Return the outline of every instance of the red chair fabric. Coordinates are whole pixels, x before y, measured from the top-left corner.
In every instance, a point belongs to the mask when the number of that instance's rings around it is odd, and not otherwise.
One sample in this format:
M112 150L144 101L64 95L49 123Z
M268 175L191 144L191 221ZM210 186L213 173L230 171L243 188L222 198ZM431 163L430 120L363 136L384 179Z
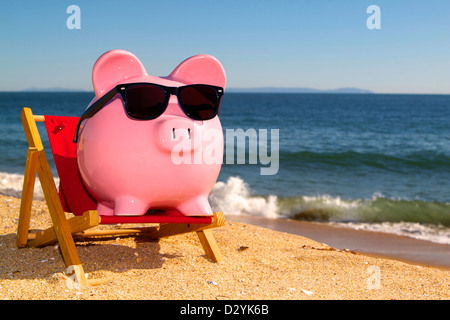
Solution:
M94 197L90 195L83 183L78 167L77 160L77 146L73 141L76 125L79 119L78 117L55 116L45 115L45 126L48 134L50 145L58 174L60 179L59 196L65 212L71 212L75 215L82 215L85 211L92 210L96 210L97 203ZM193 223L208 224L212 222L212 217L187 217L174 210L153 210L142 216L101 216L101 223L106 224L129 223Z
M79 118L75 117L49 116L45 115L45 124L55 164L60 180L59 194L62 205L66 212L71 212L75 215L81 215L86 211L91 210L95 210L97 206L96 200L89 194L84 185L78 169L77 158L77 145L72 142L77 122Z

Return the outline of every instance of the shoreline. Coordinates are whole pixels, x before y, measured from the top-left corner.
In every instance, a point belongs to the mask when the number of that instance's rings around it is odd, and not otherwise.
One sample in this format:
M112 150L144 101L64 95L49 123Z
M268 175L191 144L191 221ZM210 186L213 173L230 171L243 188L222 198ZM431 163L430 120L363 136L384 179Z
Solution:
M255 225L274 230L302 236L325 244L340 250L348 249L355 252L376 257L388 258L429 267L435 267L450 270L450 245L435 243L430 241L415 239L410 237L380 232L364 230L359 230L323 223L294 220L285 218L279 219L275 219L253 216L226 216L227 220Z

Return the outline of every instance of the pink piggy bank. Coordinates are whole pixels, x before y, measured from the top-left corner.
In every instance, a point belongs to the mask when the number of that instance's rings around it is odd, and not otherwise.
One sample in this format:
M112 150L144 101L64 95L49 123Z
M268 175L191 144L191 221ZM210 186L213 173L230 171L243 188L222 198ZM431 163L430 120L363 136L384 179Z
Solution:
M81 176L87 189L97 200L97 209L100 215L143 215L154 209L174 209L187 216L208 216L213 214L208 198L221 169L224 145L222 128L218 115L226 81L224 69L218 60L208 55L196 55L184 61L167 77L149 76L138 58L129 52L121 50L112 50L102 55L95 63L92 74L95 97L80 119L74 141L77 145L77 160Z

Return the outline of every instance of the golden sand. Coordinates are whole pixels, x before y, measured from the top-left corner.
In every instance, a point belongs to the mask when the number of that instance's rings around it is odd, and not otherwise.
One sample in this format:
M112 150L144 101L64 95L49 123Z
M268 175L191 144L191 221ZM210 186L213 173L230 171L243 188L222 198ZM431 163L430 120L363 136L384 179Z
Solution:
M82 240L76 242L81 261L89 278L110 280L101 285L93 287L78 287L65 274L66 269L57 244L41 248L16 248L15 241L20 199L0 196L0 299L166 299L233 299L237 300L250 299L268 300L313 299L450 299L450 270L415 265L389 259L371 257L346 250L339 250L303 237L246 224L228 221L224 227L212 230L224 258L224 262L214 263L205 256L196 234L185 234L162 239L158 241L132 237L90 241ZM35 201L33 205L30 228L43 229L51 225L45 202Z

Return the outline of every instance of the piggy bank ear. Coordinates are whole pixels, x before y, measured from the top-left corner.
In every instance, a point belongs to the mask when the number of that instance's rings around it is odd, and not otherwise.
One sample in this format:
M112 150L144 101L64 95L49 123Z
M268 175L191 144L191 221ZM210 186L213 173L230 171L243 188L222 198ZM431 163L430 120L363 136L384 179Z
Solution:
M138 58L130 52L122 50L112 50L103 54L96 62L93 69L92 78L95 94L97 97L103 95L117 85L123 83L127 83L130 79L148 75L144 67Z
M226 82L226 77L224 69L220 62L213 56L203 54L201 55L197 55L187 59L180 64L168 77L169 79L188 84L208 84L218 86L225 88Z

